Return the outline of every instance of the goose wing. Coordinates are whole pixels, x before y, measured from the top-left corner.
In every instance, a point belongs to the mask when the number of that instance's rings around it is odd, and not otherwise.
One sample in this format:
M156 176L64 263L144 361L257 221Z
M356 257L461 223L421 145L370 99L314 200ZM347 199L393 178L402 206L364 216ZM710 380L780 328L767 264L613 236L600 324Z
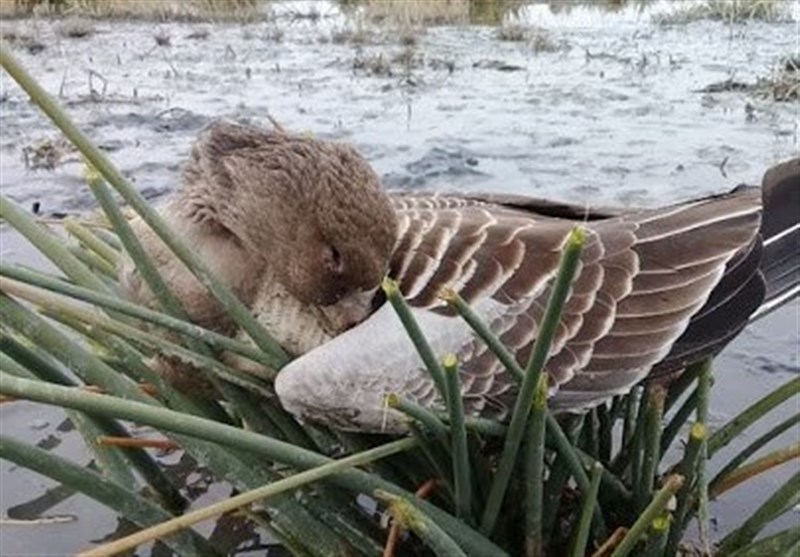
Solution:
M530 354L560 260L561 251L572 228L581 221L587 230L587 243L553 343L546 368L552 388L551 405L560 410L580 410L627 390L667 358L695 315L699 314L728 269L738 269L748 281L756 271L744 273L760 223L760 195L756 189L739 189L729 194L664 209L626 213L596 212L583 220L584 209L554 204L538 205L531 200L426 196L399 196L394 199L401 232L390 269L437 354L454 353L459 357L465 408L469 414L503 418L511 406L516 386L497 359L437 297L445 286L459 291L524 365ZM345 428L378 430L403 428L402 419L383 407L384 396L392 391L430 408L444 405L393 310L385 304L365 322L293 362L279 374L276 390L288 410L311 419L327 421ZM699 352L701 345L692 345L676 361Z

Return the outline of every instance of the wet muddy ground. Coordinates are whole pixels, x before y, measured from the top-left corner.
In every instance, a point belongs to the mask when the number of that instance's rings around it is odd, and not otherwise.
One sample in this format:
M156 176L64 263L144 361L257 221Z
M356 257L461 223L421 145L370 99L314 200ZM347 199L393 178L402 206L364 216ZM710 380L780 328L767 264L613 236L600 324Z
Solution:
M351 142L366 155L390 187L512 192L597 205L655 205L726 190L740 183L757 183L766 167L798 152L798 101L779 103L751 92L703 93L705 87L731 79L750 83L773 73L787 56L796 55L796 22L728 25L707 20L673 27L653 24L652 15L666 6L610 12L581 8L555 15L544 6L523 8L517 21L528 29L523 41L501 41L496 27L451 26L414 30L381 27L342 14L327 3L295 3L277 7L275 20L249 25L123 22L92 22L93 32L79 39L59 35L58 23L40 20L2 21L2 32L35 38L43 51L19 40L14 51L31 73L68 108L70 115L153 201L175 188L181 163L196 133L215 117L265 124L268 113L287 128ZM58 141L57 132L4 73L0 78L0 176L3 194L46 214L83 213L95 208L77 156ZM796 301L746 330L717 361L714 414L719 423L798 372L799 307ZM53 482L1 462L2 516L67 516L77 520L35 525L5 522L0 539L2 555L73 553L116 529L116 519L82 496L68 497L39 511L20 513L20 505L38 500ZM40 406L13 404L0 407L3 432L52 445L54 450L81 463L87 460L76 434L64 429L60 412ZM727 494L712 510L722 532L741 522L790 472L786 470ZM2 258L30 261L35 257L18 238L2 227ZM197 504L226 495L223 486L212 486Z

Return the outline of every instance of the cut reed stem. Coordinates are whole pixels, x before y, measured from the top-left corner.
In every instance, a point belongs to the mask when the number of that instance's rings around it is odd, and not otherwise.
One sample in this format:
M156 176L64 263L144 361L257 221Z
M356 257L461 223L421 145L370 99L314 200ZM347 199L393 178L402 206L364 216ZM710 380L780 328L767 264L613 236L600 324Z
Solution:
M377 490L373 492L375 498L388 503L390 512L396 522L404 528L413 531L438 557L467 557L467 555L459 545L442 529L411 501L384 490Z
M501 457L482 516L480 531L489 536L494 529L529 417L536 387L549 353L549 349L560 321L560 316L580 260L580 256L586 240L586 232L580 228L575 228L568 237L557 275L542 323L539 329L527 370L516 401Z
M442 365L447 391L447 403L450 419L450 434L452 451L454 484L456 500L456 515L470 525L473 521L472 516L472 479L470 457L468 449L462 396L459 379L458 362L455 355L449 354L442 359Z
M589 490L583 493L580 517L575 531L575 535L572 545L572 557L585 557L590 532L592 516L598 494L600 484L604 470L603 466L597 461L592 468L590 486Z
M656 494L650 503L644 510L629 530L612 554L612 557L625 557L635 548L644 534L652 527L653 521L657 519L675 494L683 484L684 480L682 476L674 474L667 477L662 487Z
M167 451L171 451L180 449L179 445L173 441L165 439L139 438L103 435L97 438L98 445L111 447L128 448L152 448Z
M658 386L648 389L649 402L647 407L642 468L636 488L636 506L639 511L643 510L652 498L653 486L656 477L658 464L660 459L660 436L662 429L661 421L666 393L664 389Z
M547 375L543 374L539 377L526 434L526 456L524 465L525 481L525 548L527 557L541 557L545 555L544 546L544 538L542 526L544 489L544 465L546 422L545 418L547 411L548 383Z

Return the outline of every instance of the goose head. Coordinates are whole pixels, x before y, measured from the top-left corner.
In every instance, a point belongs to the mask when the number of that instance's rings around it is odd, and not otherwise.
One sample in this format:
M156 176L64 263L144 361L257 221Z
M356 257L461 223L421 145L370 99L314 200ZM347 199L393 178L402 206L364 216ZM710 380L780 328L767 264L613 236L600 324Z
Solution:
M262 267L300 302L320 306L329 306L343 301L350 296L374 291L386 273L397 236L396 217L389 198L369 164L351 146L278 131L269 131L228 123L216 123L206 130L197 141L185 169L181 194L193 220L205 222L227 233Z

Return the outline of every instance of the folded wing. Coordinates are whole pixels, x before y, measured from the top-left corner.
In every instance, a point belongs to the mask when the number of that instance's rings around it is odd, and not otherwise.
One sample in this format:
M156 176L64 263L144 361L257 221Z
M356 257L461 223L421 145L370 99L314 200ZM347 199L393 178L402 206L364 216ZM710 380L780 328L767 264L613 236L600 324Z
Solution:
M459 357L466 412L471 414L504 418L512 404L516 386L498 361L437 296L444 287L454 288L470 303L524 366L531 352L568 234L576 224L587 228L587 243L546 364L553 393L551 404L558 410L580 410L627 390L659 365L678 366L711 350L737 330L738 322L715 331L716 319L703 323L704 316L729 303L743 289L754 288L756 304L764 297L758 266L758 233L761 211L760 190L742 187L729 194L664 209L618 214L611 212L588 213L582 208L523 199L473 198L438 196L397 196L394 201L399 218L400 238L390 269L438 353L453 352ZM288 410L317 419L329 419L331 406L338 408L338 426L372 430L403 427L397 416L382 407L385 395L393 391L431 408L444 405L396 317L385 306L372 318L289 365L280 375L276 388ZM703 341L676 344L681 335L695 322ZM719 284L726 288L714 295Z

